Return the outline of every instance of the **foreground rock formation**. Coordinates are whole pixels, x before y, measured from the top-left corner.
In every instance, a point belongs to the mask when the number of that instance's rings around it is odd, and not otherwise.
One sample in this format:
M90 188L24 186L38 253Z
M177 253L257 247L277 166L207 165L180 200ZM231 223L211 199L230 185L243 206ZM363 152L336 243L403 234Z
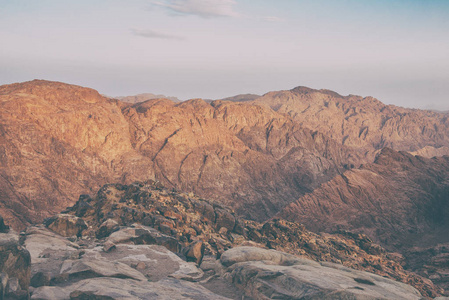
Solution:
M302 225L277 219L262 224L240 218L229 208L197 197L192 194L181 193L165 188L158 182L147 182L128 185L114 184L106 185L100 189L95 198L84 196L72 207L51 219L72 220L70 224L80 224L81 236L101 241L103 249L107 251L122 243L145 244L158 244L178 253L188 261L207 265L211 258L216 259L228 250L237 246L254 246L281 251L316 261L324 261L343 265L350 268L369 272L409 284L416 288L425 296L434 297L444 292L439 288L434 286L431 281L404 270L402 266L404 262L401 255L386 252L383 248L375 244L366 236L343 231L338 234L315 234L305 229ZM67 234L67 225L51 229L59 234Z
M4 225L2 217L0 215L0 299L28 299L30 281L31 263L30 254L19 242L19 235L13 231L11 231Z
M354 299L422 299L421 294L411 286L369 273L350 269L337 264L316 262L273 250L266 250L255 247L238 247L225 251L219 260L207 256L201 265L183 260L163 246L146 244L141 242L118 242L113 249L105 248L106 243L82 239L72 242L43 228L35 227L26 232L25 245L32 252L33 270L31 299L207 299L269 299L280 297L287 299L334 299L338 296ZM44 246L48 238L57 248Z
M318 263L307 259L303 259L277 251L260 249L252 247L238 247L227 251L222 255L220 260L223 265L228 267L224 276L229 277L236 285L245 289L249 295L255 299L383 299L422 299L420 293L415 289L407 285L390 280L380 276L350 269L337 264L327 263Z
M13 299L27 299L28 283L31 299L274 299L333 299L337 297L355 299L421 299L438 296L443 292L429 281L404 270L395 255L372 243L366 236L348 233L316 235L306 230L300 225L280 220L275 220L262 224L238 218L229 208L205 200L192 195L165 189L157 181L127 185L105 185L94 199L82 196L76 205L49 219L42 225L28 227L19 237L15 234L15 245L28 254L28 264L15 264L15 274L3 263L0 271L20 279L20 286L27 286ZM1 240L8 239L9 234L1 233Z

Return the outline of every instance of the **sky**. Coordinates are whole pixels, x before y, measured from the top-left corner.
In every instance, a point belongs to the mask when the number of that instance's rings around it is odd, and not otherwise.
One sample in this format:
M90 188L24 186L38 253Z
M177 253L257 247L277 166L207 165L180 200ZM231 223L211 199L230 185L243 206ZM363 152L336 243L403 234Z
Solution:
M333 90L343 95L352 94L375 97L385 103L408 107L449 110L449 0L174 0L0 0L0 85L37 79L53 80L90 87L110 96L119 96L152 93L178 97L183 100L193 98L217 99L244 93L263 94L270 91L291 89L298 86Z

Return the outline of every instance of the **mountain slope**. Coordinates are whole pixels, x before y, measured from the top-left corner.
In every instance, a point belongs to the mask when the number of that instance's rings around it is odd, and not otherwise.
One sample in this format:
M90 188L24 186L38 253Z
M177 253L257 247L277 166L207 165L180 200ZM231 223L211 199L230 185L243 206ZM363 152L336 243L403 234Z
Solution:
M365 233L383 245L387 245L392 249L402 249L408 246L419 245L421 237L425 235L428 240L433 236L437 241L443 229L447 230L449 222L449 156L429 159L411 155L405 152L397 152L385 147L379 155L374 163L365 165L361 168L347 171L289 205L278 215L291 221L299 221L305 224L308 228L318 231L322 230L329 231L340 229L347 229Z
M367 156L373 159L377 150L388 147L398 151L417 151L427 146L438 148L449 146L449 115L430 111L403 108L384 104L376 99L371 97L364 98L352 95L343 96L328 90L316 90L304 87L298 87L288 91L271 92L251 102L257 104L262 104L270 107L276 111L290 116L302 126L321 132L334 139L344 145L364 149ZM443 154L449 154L448 150Z
M37 222L73 203L79 194L91 192L106 182L130 183L136 180L158 179L168 186L180 188L227 203L249 218L262 220L272 216L288 203L333 177L349 166L358 164L360 160L357 152L342 146L323 135L303 128L286 116L256 105L217 101L209 104L201 100L193 100L177 104L167 99L157 99L131 105L102 97L94 90L62 83L37 80L0 87L0 140L1 190L0 211L8 223L17 228L29 223Z
M175 102L179 102L180 100L176 97L169 97L162 95L158 95L151 93L142 93L144 94L140 94L132 96L124 96L114 97L114 98L127 103L131 103L133 104L146 101L148 100L155 99L163 98L171 100Z
M240 94L235 96L227 97L220 100L226 101L239 102L245 102L254 100L262 96L254 94Z
M98 188L98 183L113 179L113 174L107 166L110 161L120 160L121 154L134 152L130 144L127 124L118 107L110 103L95 91L90 89L53 82L34 81L25 83L8 85L0 87L0 149L1 183L0 204L2 213L7 221L14 227L39 220L62 209L82 191L87 191Z

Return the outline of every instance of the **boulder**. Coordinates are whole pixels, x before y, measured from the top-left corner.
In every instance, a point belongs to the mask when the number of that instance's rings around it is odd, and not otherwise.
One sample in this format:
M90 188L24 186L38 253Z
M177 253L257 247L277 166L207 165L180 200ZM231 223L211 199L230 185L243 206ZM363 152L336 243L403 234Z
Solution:
M350 269L341 265L325 262L319 263L306 259L292 256L278 251L247 247L238 247L226 251L221 258L221 262L228 267L227 272L224 276L238 287L245 290L245 295L257 299L405 299L422 299L421 295L414 287L366 272Z
M8 233L10 228L9 227L9 226L5 224L2 216L0 214L0 233Z
M291 265L300 260L300 258L289 254L274 250L268 250L260 248L245 246L234 248L223 253L220 259L221 263L225 266L228 267L236 263L252 261L269 261L275 264L282 265ZM319 264L310 260L306 260L311 264L313 263L317 266Z
M87 229L87 225L84 220L80 218L73 215L67 214L59 214L50 218L45 221L45 225L51 230L56 233L60 234L61 236L68 237L75 236L80 237L83 231L83 230Z
M55 278L58 278L61 266L64 260L71 259L79 257L82 252L79 248L80 246L57 234L42 226L31 226L25 231L23 237L23 242L24 246L30 253L32 265L31 266L31 286L36 287L50 285Z
M19 236L13 232L8 233L0 233L0 277L1 281L0 290L0 299L28 299L30 279L31 269L31 260L30 253L19 244Z
M84 280L62 287L41 287L34 290L31 299L37 300L60 299L165 299L169 300L174 299L189 299L206 300L211 299L222 300L229 299L212 292L198 284L174 279L165 279L158 282L139 281L104 277Z
M178 252L181 250L181 246L179 242L174 238L166 235L151 227L141 225L137 224L134 224L130 227L123 228L118 231L114 232L108 237L107 241L116 244L124 243L141 244L152 244L161 245L174 252Z
M200 265L204 255L205 247L203 242L201 241L196 241L191 244L184 249L183 248L183 252L185 256L187 261L191 261L196 263L196 264Z
M203 275L202 270L197 268L195 264L191 262L187 262L183 260L178 256L164 247L159 245L144 245L122 244L117 244L114 249L108 252L102 251L100 246L92 249L87 249L82 259L101 261L107 263L117 263L124 264L129 268L135 269L148 279L153 282L169 277L191 281L198 281ZM112 276L122 278L125 276Z
M115 220L111 219L108 219L102 223L96 233L96 237L99 239L104 238L108 236L113 232L119 230L119 225Z
M33 264L33 274L31 285L38 288L50 285L63 286L89 278L107 277L143 281L149 280L155 282L165 278L172 278L190 281L197 281L203 277L203 271L197 268L194 263L185 261L163 246L157 245L116 244L110 251L105 252L102 245L95 246L93 242L81 251L82 256L77 249L71 250L53 242L58 247L51 253L48 248L39 253L41 257L36 264ZM39 296L43 299L52 295L63 295L62 291L58 289L40 289ZM25 241L31 248L36 241L36 236L29 235L29 240ZM34 255L39 252L33 251Z
M132 268L127 265L120 262L86 258L76 260L65 260L62 265L59 276L62 278L68 278L68 280L101 277L126 278L143 281L146 281L146 277L141 273Z
M229 212L224 209L216 208L215 210L216 218L215 222L216 224L216 228L219 229L223 227L227 229L228 231L232 231L234 229L236 221L235 217Z

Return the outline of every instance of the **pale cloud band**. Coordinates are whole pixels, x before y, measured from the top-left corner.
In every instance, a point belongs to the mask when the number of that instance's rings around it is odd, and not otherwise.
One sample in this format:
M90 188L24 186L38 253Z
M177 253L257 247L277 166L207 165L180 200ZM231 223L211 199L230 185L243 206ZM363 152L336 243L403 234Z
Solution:
M135 35L147 38L163 39L178 40L184 40L184 38L179 36L164 33L156 31L149 29L137 29L133 28L129 30Z
M206 18L219 17L239 17L240 15L234 8L236 1L232 0L168 0L164 1L157 1L151 2L155 5L167 8L169 10L174 13L186 15L195 15Z

